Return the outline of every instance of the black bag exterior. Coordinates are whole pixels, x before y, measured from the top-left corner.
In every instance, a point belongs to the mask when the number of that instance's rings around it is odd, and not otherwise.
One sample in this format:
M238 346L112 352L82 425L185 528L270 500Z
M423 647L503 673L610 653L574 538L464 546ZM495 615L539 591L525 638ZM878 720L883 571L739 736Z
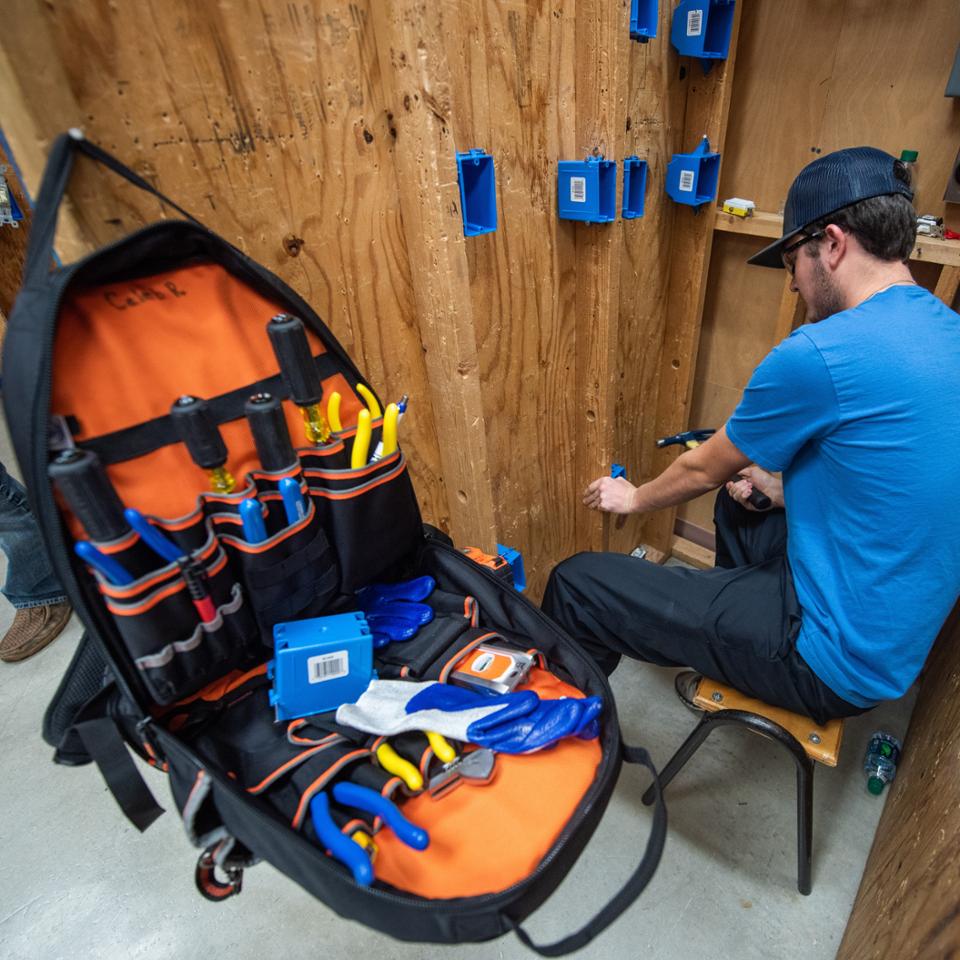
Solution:
M69 690L70 705L53 703L44 734L58 738L57 761L74 765L94 758L127 817L142 831L162 812L123 747L125 742L145 760L169 772L172 794L191 840L205 850L198 865L198 886L212 900L238 891L242 867L265 858L341 915L403 940L451 943L484 941L514 929L525 944L545 956L558 956L580 949L628 908L651 879L662 854L667 819L655 770L646 750L622 744L613 697L605 676L555 624L525 598L428 530L410 539L409 552L397 575L432 574L440 589L476 597L483 626L524 637L550 657L554 671L589 695L601 695L605 705L601 728L602 760L590 789L538 868L522 882L494 895L432 901L396 890L357 886L348 871L302 834L294 831L264 800L247 792L151 717L151 699L96 589L68 545L47 474L53 338L59 304L68 286L81 272L85 281L143 275L172 267L198 251L253 287L284 303L314 331L344 369L363 379L337 341L308 305L277 277L204 227L117 160L78 136L62 135L53 146L37 202L22 289L10 317L3 359L5 409L13 443L51 560L74 607L88 631L87 654L75 657L58 694ZM637 868L614 898L582 929L552 945L535 945L519 924L553 892L585 847L607 805L624 761L649 768L657 794L651 833ZM49 270L58 211L77 152L94 159L171 206L188 219L155 223L62 269ZM65 731L63 711L72 708L83 686L90 697ZM231 883L200 885L201 869L208 878L217 866L227 870Z

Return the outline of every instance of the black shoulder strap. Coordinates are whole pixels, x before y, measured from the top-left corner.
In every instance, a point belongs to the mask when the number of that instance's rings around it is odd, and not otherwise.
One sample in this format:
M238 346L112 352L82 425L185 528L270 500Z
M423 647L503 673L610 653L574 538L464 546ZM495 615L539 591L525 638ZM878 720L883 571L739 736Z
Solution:
M78 724L75 728L88 752L96 763L108 787L123 812L134 826L141 832L145 831L164 811L156 801L130 755L114 721L108 717L101 717Z
M24 273L24 286L29 286L46 275L53 255L53 246L60 205L67 187L72 170L75 154L79 151L121 176L139 188L152 195L187 219L202 226L196 218L150 184L139 175L101 148L87 141L78 129L59 136L51 149L38 195L28 243Z
M642 748L623 745L622 750L624 762L645 766L652 773L655 798L652 827L642 859L632 875L616 895L585 925L578 931L554 943L546 945L536 945L525 930L517 924L511 924L516 934L527 947L544 957L559 957L581 949L628 909L645 888L653 876L661 858L665 841L667 825L667 813L657 772L647 751Z

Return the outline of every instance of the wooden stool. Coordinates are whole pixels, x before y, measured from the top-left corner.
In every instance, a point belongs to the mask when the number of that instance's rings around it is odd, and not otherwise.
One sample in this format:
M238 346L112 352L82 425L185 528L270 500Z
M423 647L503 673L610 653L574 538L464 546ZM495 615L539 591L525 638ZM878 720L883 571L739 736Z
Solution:
M697 726L660 773L661 789L666 787L716 727L726 724L735 724L743 726L784 746L794 759L797 769L798 860L798 891L807 896L811 890L812 826L814 761L829 766L837 766L843 729L843 719L830 720L825 726L817 725L812 719L743 695L731 687L707 678L701 678L693 702L705 711ZM647 806L653 802L654 794L652 786L643 795L643 801Z

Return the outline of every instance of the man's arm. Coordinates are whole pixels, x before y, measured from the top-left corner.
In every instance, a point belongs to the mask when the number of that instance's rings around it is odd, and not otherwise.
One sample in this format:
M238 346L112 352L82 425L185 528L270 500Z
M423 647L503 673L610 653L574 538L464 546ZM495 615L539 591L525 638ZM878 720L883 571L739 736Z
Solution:
M752 462L729 440L724 426L701 445L684 453L656 478L638 487L621 478L601 477L591 483L584 493L583 502L588 507L621 514L650 512L691 500L729 480Z

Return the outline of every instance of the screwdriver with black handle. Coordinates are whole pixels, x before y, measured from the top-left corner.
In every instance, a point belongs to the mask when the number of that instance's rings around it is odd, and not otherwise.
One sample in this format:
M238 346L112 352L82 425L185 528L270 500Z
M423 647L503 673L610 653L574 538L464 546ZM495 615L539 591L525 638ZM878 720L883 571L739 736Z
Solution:
M91 540L102 542L109 542L124 537L131 529L124 516L124 508L97 455L92 451L74 448L60 453L49 465L48 472L58 491Z
M283 379L293 401L301 410L304 420L306 437L313 444L327 443L331 435L331 431L320 405L322 400L322 386L302 320L290 314L280 312L267 323L267 331L277 359Z
M170 414L179 438L183 441L196 465L209 471L212 492L230 494L235 486L235 480L226 468L227 448L205 401L195 396L183 395L176 400L171 408Z
M656 441L656 447L661 448L671 445L682 445L686 450L694 449L716 432L713 428L688 430L671 436L661 438ZM752 506L761 511L769 509L772 502L769 497L754 486L747 499ZM735 480L747 479L741 474L737 474Z
M246 402L244 410L255 444L259 460L263 469L269 472L283 471L298 463L298 459L291 441L281 401L270 393L262 392L252 395Z

